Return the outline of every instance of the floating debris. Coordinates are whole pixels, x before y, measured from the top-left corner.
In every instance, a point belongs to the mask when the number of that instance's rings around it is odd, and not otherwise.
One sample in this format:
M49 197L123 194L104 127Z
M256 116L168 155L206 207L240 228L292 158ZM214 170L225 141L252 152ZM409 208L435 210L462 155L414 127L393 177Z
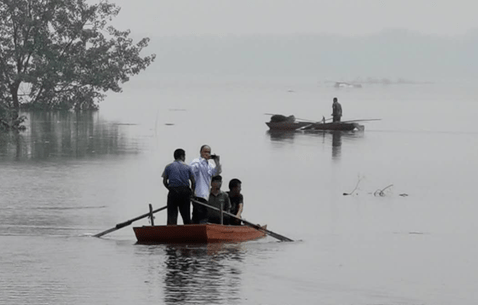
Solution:
M377 189L376 191L372 192L368 192L368 194L373 194L373 196L377 196L384 197L388 195L386 194L391 192L388 192L393 185L394 184L391 184L381 189ZM361 177L359 176L357 183L354 189L350 192L345 192L344 191L343 196L353 195L357 195L359 194L357 190L359 189L359 185L361 181L364 177ZM405 197L410 196L406 193L402 193L398 196Z
M387 194L385 194L385 190L393 186L393 184L389 185L382 189L377 189L374 193L373 192L374 196L379 196L383 197Z

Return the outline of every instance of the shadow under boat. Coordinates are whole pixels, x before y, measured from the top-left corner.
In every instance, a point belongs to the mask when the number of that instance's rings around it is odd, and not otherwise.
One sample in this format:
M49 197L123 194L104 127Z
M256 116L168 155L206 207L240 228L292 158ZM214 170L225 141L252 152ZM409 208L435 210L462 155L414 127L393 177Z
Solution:
M340 145L342 137L348 138L350 139L363 137L363 130L332 130L310 129L300 129L298 130L269 130L266 132L270 137L271 141L287 141L292 140L298 135L306 135L327 138L332 136L332 142L336 145Z
M326 130L310 129L308 130L294 130L290 131L282 130L271 130L267 131L270 137L271 141L280 142L288 142L292 143L295 137L312 137L322 139L322 143L330 143L332 150L332 158L339 158L341 155L341 148L344 141L349 143L359 139L363 137L364 133L360 130L345 131L339 130Z
M352 142L357 139L362 138L364 133L360 130L348 131L332 130L334 131L326 130L311 130L303 132L306 134L322 138L323 142L331 141L332 153L332 158L339 158L341 155L341 150L343 141L348 142Z
M284 141L293 140L297 131L293 130L268 130L267 133L272 141Z

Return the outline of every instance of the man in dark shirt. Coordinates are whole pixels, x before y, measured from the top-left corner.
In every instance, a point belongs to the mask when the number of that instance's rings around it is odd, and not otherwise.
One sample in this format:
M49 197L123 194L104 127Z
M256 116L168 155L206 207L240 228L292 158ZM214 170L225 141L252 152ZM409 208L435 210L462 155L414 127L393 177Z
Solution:
M342 108L340 103L338 103L338 99L335 97L334 96L332 108L333 108L332 117L333 115L333 122L340 122L342 114Z
M185 163L185 151L179 148L174 151L174 155L175 161L166 166L162 175L164 186L169 190L167 202L167 211L168 215L167 220L167 225L177 225L178 208L184 224L191 224L190 209L190 198L193 193L191 190L195 190L195 179L191 167Z
M208 205L221 209L221 205L224 212L230 212L231 205L228 194L220 190L222 183L222 177L219 175L212 177L211 184L211 189L208 201ZM221 224L221 216L219 211L208 208L207 213L208 222L211 223ZM227 215L223 215L223 224L228 224L229 218Z
M239 179L235 178L230 180L229 185L229 190L228 195L231 202L231 211L230 213L235 215L236 217L241 218L244 203L243 196L241 193L242 186L242 182ZM241 225L241 221L239 219L233 218L231 216L230 223L232 225Z

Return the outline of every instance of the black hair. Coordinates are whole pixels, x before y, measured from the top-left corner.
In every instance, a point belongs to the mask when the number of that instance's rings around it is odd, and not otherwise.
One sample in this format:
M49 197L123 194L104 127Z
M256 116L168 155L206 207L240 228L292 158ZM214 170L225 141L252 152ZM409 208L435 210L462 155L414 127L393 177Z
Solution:
M333 99L334 103L336 101L338 101L337 97L334 97Z
M185 151L183 149L179 148L175 150L174 153L174 159L176 160L182 157L183 156L185 156Z
M205 147L209 147L210 149L210 146L205 144L206 145L202 145L200 149L200 154L202 151Z
M211 182L216 182L214 181L222 182L222 176L218 175L214 176L213 176L211 180Z
M242 183L239 179L235 178L233 179L231 179L229 183L229 189L232 190L235 186L236 188L239 184L243 184Z

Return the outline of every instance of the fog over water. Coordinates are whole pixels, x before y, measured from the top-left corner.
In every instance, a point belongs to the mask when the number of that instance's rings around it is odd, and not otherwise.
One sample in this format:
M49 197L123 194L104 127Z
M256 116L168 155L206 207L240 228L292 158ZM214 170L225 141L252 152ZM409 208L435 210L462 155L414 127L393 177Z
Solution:
M210 0L198 2L193 0L179 1L163 1L145 0L139 5L131 1L119 0L114 2L123 8L113 24L121 29L131 29L133 38L151 37L150 47L145 51L157 54L157 61L136 79L146 80L159 74L168 76L190 74L202 76L259 76L276 77L305 76L334 81L339 80L346 81L374 79L405 80L420 82L439 81L465 81L478 78L478 66L474 56L478 51L478 23L474 13L478 8L476 1L464 0L451 2L444 0L433 1L423 0L384 1L366 0L361 1L261 0L232 1Z
M341 0L337 1L315 0L251 0L237 1L207 0L199 2L192 0L175 1L171 0L160 1L150 0L142 0L140 4L126 0L113 1L124 9L114 23L130 28L135 32L146 33L156 33L156 36L214 35L223 36L229 35L308 34L314 33L335 35L356 36L373 34L385 29L399 28L430 35L458 36L478 28L475 12L478 6L475 0L459 0L452 2L445 0L417 0L386 1L366 0L357 1ZM95 0L87 1L94 4Z

